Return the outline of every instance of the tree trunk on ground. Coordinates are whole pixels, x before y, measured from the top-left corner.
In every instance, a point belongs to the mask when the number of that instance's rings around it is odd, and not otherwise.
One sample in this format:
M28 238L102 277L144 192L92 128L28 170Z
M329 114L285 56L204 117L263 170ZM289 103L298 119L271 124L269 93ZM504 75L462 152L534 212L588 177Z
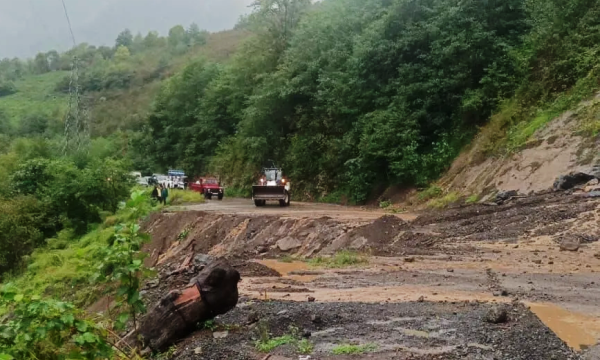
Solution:
M141 321L139 330L144 346L148 346L155 351L160 351L171 345L176 341L186 336L195 329L197 324L214 318L231 310L237 305L238 297L237 285L240 279L240 273L223 260L216 260L209 263L190 284L187 288L172 291L160 300Z

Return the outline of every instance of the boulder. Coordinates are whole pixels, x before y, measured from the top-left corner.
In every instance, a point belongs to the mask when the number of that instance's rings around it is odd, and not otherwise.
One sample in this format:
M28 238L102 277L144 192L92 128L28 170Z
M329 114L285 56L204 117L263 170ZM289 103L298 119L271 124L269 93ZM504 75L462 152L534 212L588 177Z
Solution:
M505 323L509 321L508 312L506 306L500 305L496 306L495 306L488 311L485 316L485 321L492 324L496 324Z
M578 251L579 248L581 244L581 242L579 238L575 236L570 236L568 237L563 237L560 241L560 249L564 251Z
M496 195L495 202L495 203L500 205L501 204L513 197L518 196L518 192L516 190L513 190L509 191L504 191L500 192Z
M278 248L282 251L286 252L300 247L302 246L302 243L298 240L294 238L290 237L285 237L277 242L276 244Z
M580 172L573 172L567 175L563 175L556 179L554 186L554 190L568 190L572 189L577 186L584 185L590 181L596 178L596 176Z

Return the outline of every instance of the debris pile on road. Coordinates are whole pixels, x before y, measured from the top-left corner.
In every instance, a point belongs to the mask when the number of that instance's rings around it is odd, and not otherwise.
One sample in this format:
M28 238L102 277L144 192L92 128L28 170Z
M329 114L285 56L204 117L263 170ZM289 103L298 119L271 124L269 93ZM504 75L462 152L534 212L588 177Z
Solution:
M556 180L554 184L554 190L558 191L562 191L585 187L585 185L595 180L596 185L599 179L597 174L590 174L579 172L573 172L566 175L559 176Z
M159 300L142 320L139 330L143 343L156 352L164 349L178 340L186 336L195 329L197 323L210 320L231 310L238 304L238 284L241 274L225 261L220 259L213 260L211 259L191 282L189 286L182 289L171 291ZM190 259L185 266L189 265Z

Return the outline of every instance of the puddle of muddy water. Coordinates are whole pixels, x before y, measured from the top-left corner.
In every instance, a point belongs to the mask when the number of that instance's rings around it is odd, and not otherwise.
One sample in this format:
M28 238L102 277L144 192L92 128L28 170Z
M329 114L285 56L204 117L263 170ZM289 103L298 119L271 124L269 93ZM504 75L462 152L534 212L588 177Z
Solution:
M304 271L310 269L307 263L298 261L290 262L281 262L277 260L257 260L257 262L274 270L284 277L286 277L297 281L304 282L310 282L314 280L319 276L315 275L295 275L289 274L295 271Z
M600 336L600 318L571 312L553 304L526 303L534 314L561 339L570 347L577 351L580 351L585 348L595 345L598 341L598 336Z

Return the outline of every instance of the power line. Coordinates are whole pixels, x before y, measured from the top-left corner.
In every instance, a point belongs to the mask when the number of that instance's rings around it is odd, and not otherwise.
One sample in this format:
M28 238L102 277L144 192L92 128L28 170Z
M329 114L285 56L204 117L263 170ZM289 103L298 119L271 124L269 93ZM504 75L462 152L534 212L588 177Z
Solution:
M64 0L61 0L69 28L71 35L73 43L73 47L75 48L76 46L76 42L73 30L72 29L71 22L69 17L67 8Z

